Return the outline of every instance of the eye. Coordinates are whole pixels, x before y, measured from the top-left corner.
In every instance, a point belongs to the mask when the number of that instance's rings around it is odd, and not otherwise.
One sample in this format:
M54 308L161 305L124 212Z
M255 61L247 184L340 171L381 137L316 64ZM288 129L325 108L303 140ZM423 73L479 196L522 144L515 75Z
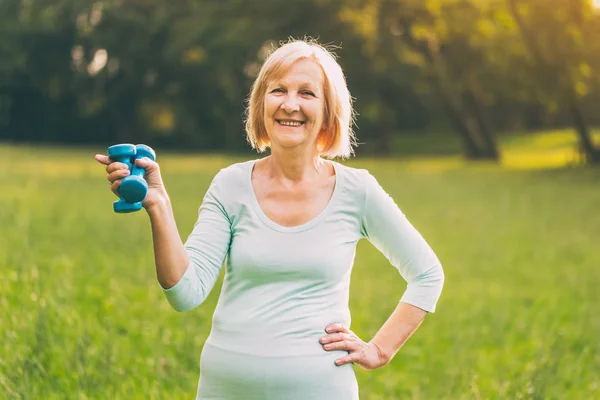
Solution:
M310 96L315 97L314 93L312 91L306 90L302 92L302 94Z
M276 88L272 90L271 93L282 93L285 91L281 88Z

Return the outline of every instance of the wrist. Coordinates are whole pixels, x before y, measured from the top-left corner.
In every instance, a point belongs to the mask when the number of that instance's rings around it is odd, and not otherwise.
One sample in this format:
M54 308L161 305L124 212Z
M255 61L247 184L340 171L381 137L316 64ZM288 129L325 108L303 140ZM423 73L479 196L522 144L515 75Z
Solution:
M151 218L158 215L163 214L171 208L170 199L166 191L162 191L155 194L151 199L147 199L147 204L144 204L144 207Z
M386 348L386 347L381 344L376 342L375 340L371 340L370 343L376 350L379 356L379 359L384 363L381 365L385 365L389 363L394 356L396 352Z

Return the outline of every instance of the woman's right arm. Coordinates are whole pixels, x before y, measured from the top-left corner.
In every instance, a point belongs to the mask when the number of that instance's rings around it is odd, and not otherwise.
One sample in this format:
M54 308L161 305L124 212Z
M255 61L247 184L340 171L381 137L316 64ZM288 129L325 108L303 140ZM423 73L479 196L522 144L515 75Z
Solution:
M152 233L153 245L157 278L162 288L166 290L173 288L181 279L188 267L189 263L189 258L180 237L169 198L165 190L164 196L157 198L156 202L147 207L146 210L150 218Z
M169 197L162 181L158 164L146 158L136 160L138 166L143 167L146 171L144 176L148 184L148 192L142 204L150 217L157 278L171 306L178 311L186 311L198 306L206 299L217 279L229 247L231 232L229 219L220 201L220 188L215 177L200 208L197 222L185 245L181 241ZM113 162L106 156L96 155L96 160L105 165L112 191L118 196L118 188L122 179L129 174L127 168L124 164Z

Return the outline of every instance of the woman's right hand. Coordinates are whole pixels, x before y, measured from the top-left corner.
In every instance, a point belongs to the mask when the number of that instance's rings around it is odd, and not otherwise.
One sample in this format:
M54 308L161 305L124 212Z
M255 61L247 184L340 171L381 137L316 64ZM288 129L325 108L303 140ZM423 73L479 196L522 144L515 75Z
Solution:
M161 177L159 164L145 157L140 159L136 159L136 165L145 169L144 178L148 185L148 191L145 198L142 202L142 206L147 210L156 204L168 198L168 196ZM119 198L119 187L123 178L130 174L128 166L119 162L115 162L105 155L100 154L96 154L95 159L100 163L106 166L107 178L110 183L110 190Z

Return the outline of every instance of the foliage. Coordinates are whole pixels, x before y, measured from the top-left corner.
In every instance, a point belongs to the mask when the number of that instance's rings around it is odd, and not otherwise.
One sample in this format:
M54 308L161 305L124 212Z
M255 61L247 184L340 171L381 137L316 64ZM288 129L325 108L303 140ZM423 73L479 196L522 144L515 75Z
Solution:
M228 1L104 0L14 1L0 0L0 139L30 142L98 143L143 142L183 149L245 151L243 125L245 101L258 68L269 48L280 41L309 36L335 47L355 100L361 153L389 154L394 137L448 125L460 138L466 156L498 158L497 133L517 128L536 129L551 126L575 126L584 145L587 125L600 123L597 113L591 111L600 98L600 48L596 38L600 30L600 15L589 0L366 0Z

